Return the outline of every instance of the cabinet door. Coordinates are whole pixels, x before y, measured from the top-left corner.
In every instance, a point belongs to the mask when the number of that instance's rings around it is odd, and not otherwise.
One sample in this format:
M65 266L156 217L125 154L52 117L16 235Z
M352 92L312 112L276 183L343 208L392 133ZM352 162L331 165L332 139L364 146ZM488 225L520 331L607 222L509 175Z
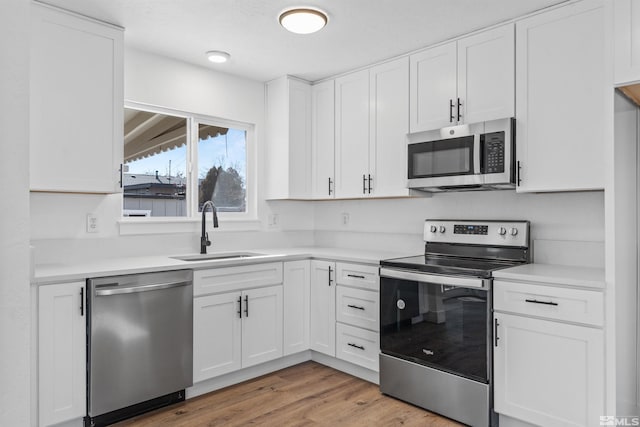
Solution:
M335 139L335 106L334 79L312 86L312 197L318 199L335 197L335 182L334 167L335 159L334 155L335 151L334 143Z
M456 54L456 41L444 45L428 49L410 56L410 133L418 132L441 128L455 124L456 102L457 95L456 86L457 59ZM452 102L454 107L450 108Z
M123 35L120 29L42 6L32 5L32 27L30 93L30 186L31 190L107 193L120 191L118 170L123 156Z
M619 85L631 83L637 83L640 79L640 3L634 0L616 0L610 3L614 12L614 44L615 58L614 67L615 83Z
M596 426L604 411L604 355L603 330L499 313L494 313L497 324L497 344L494 348L494 400L496 412L534 424L544 426Z
M193 379L194 383L236 370L241 368L241 327L242 321L240 317L240 291L222 294L194 298L194 359L193 363L194 371Z
M378 197L408 195L407 182L407 145L406 136L408 132L409 100L409 61L406 57L371 68L370 73L371 119L370 138L371 136L369 165L372 178L371 187L371 195Z
M38 388L39 426L51 425L81 417L86 415L86 320L84 316L84 281L66 284L41 286L38 290Z
M310 349L335 357L335 346L336 342L335 335L336 288L335 279L335 263L325 261L311 260L311 286L310 331Z
M457 45L458 65L458 95L461 99L460 113L462 122L471 123L511 117L515 115L515 45L514 24L510 24L501 27L459 40Z
M517 191L561 191L602 189L604 185L604 146L605 92L604 22L602 1L598 0L585 0L519 21L516 25L516 66L517 156L519 164L521 181Z
M278 358L283 356L283 330L282 285L243 291L242 296L242 367L244 368Z
M284 312L284 347L283 351L285 356L291 354L309 349L309 315L310 293L310 260L302 260L298 261L284 262L283 300Z
M369 119L370 115L369 92L369 70L364 70L335 79L335 98L336 154L335 171L336 175L335 190L335 196L343 198L362 197L367 194L366 188L369 171Z
M308 83L293 79L289 79L289 136L288 140L289 154L288 175L289 198L308 198L311 194L311 167L312 163L311 140L311 87Z

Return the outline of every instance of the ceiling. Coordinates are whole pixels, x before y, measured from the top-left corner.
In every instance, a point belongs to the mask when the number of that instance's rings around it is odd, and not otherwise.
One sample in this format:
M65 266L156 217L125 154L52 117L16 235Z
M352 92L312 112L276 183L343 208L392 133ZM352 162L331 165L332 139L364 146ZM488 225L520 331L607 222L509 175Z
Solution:
M125 46L151 52L220 71L261 81L267 81L287 74L314 81L378 62L396 56L543 8L566 1L556 0L313 0L302 3L296 0L42 0L43 2L124 27L125 31ZM278 24L277 16L284 9L302 4L323 9L329 14L329 24L317 33L309 35L290 34ZM225 64L212 64L206 60L205 51L222 50L231 54L231 60Z

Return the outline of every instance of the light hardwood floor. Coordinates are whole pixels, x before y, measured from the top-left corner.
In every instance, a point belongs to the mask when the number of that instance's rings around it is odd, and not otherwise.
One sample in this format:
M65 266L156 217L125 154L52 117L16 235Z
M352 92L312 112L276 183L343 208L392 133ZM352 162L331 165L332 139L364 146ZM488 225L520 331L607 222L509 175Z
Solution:
M196 426L236 426L257 425L282 427L287 426L419 426L450 427L462 425L448 419L435 415L420 408L380 394L378 386L314 362L306 362L289 368L214 392L116 424L117 427Z

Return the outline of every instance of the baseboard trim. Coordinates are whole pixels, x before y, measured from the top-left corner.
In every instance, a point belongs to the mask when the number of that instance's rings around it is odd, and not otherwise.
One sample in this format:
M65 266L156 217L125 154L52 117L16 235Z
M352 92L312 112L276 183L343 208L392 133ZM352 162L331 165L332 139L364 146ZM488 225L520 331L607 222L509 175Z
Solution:
M246 368L197 383L186 390L186 398L188 399L217 390L268 374L312 359L309 349L308 350L258 365Z
M186 389L186 398L189 399L195 397L230 386L265 375L292 366L311 360L321 364L346 373L375 384L379 384L379 373L363 367L311 350L306 350L301 352L258 365L236 371L194 384L192 387Z

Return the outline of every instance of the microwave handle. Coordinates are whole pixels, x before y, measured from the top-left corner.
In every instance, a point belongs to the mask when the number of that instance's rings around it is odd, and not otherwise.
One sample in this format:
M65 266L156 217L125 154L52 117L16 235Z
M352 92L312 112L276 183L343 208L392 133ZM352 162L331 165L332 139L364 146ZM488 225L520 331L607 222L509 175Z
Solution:
M478 134L474 134L473 149L473 154L474 174L481 175L481 144L481 136Z

